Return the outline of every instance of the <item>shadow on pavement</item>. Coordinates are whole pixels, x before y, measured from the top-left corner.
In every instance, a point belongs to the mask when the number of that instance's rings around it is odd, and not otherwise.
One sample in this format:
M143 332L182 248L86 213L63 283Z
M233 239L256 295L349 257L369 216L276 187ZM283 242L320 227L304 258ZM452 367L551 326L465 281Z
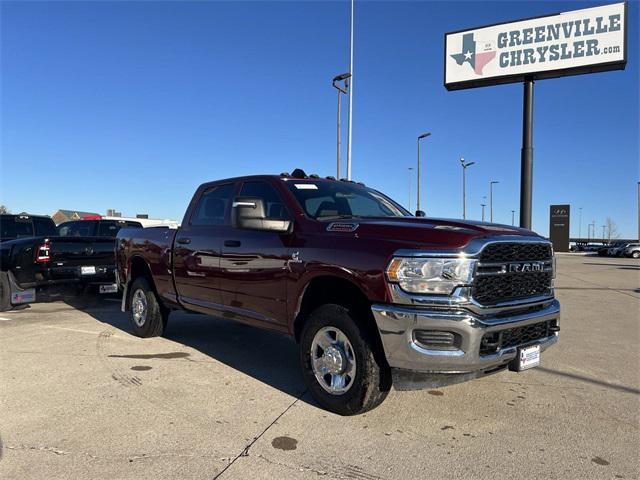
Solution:
M536 370L551 374L565 377L585 382L628 393L640 395L640 389L606 382L593 378L581 375L579 375L539 366Z
M181 312L172 312L163 338L195 349L205 355L294 397L299 397L306 391L299 365L297 344L285 335L256 328L237 322L204 315ZM66 304L83 311L97 320L132 335L127 314L120 311L120 303L113 298L103 298L93 295L83 295L63 298ZM303 395L301 400L316 406L309 395ZM122 357L135 356L142 352L133 350Z
M603 263L589 262L585 262L584 265L593 265L604 266L615 267L619 267L622 269L640 270L640 265L624 264Z

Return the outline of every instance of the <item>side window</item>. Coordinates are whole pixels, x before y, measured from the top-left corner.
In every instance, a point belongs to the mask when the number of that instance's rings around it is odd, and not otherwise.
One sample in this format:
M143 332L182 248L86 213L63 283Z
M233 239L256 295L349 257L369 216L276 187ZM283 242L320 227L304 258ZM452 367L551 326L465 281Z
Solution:
M263 199L265 206L265 213L269 219L285 220L289 218L288 212L278 193L272 185L265 181L251 181L249 182L244 182L240 194L243 197L254 197Z
M56 236L56 230L53 221L48 218L42 218L34 217L33 221L35 233L36 236Z
M197 226L210 225L223 225L225 222L225 213L230 203L235 188L235 184L226 184L213 187L202 194L194 213L191 218L191 225Z
M76 221L66 222L58 226L58 235L64 237L86 237L93 236L95 222L87 220Z
M12 239L16 237L16 226L14 218L10 216L0 216L0 239Z

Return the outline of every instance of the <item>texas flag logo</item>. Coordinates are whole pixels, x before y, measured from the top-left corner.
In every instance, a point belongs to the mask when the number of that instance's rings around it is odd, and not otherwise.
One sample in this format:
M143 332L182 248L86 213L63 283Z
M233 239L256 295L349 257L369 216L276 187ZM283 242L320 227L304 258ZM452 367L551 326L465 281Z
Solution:
M468 33L463 35L462 52L457 54L452 54L451 56L459 66L465 63L469 63L471 67L477 75L482 75L484 66L496 57L496 53L491 42L480 41L476 42L473 33Z

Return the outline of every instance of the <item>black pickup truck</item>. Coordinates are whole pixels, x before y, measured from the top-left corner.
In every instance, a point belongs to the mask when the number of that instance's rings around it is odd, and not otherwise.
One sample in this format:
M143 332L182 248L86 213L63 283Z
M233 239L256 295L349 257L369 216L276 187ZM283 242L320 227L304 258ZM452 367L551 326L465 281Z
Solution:
M141 223L122 220L83 220L66 222L56 227L51 218L43 216L19 215L1 215L0 223L0 311L10 310L15 306L35 302L39 294L55 292L57 287L75 285L81 288L90 287L96 288L100 293L116 293L114 251L117 232L121 227L142 228Z

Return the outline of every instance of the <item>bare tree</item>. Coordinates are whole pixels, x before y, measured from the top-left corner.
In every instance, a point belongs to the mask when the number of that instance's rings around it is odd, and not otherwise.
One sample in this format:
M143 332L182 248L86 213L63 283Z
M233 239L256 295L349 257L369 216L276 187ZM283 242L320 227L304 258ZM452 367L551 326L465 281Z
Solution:
M611 218L607 216L606 223L606 227L608 234L608 239L609 241L617 239L620 237L615 221Z
M4 205L0 204L0 214L5 214L10 213L9 209Z

